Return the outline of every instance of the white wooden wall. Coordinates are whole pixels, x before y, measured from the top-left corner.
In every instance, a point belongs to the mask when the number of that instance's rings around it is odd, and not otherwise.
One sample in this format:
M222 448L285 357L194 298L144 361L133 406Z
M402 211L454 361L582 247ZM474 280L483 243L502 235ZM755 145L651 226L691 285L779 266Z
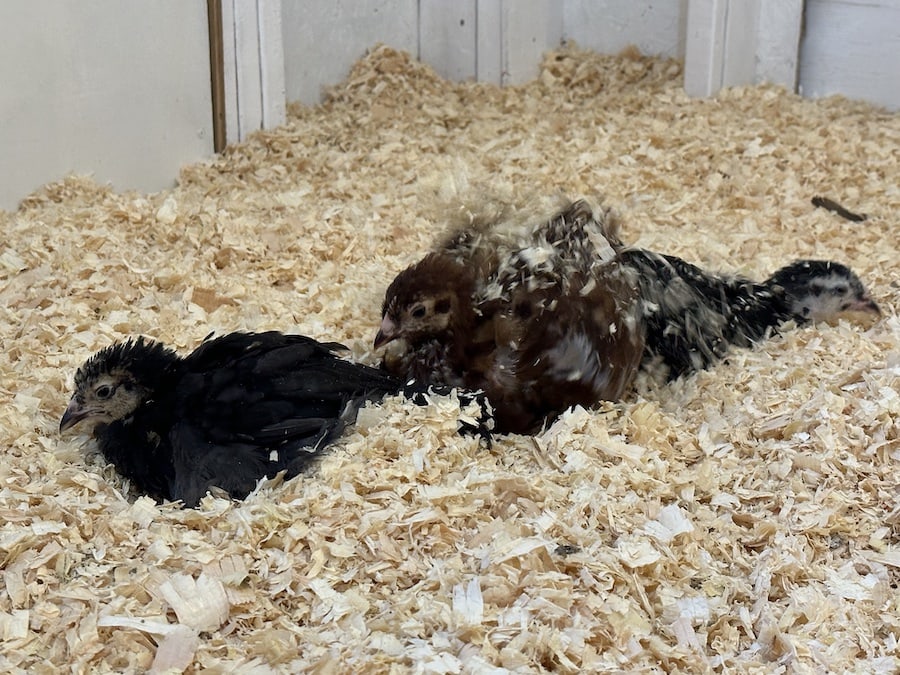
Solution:
M536 75L541 53L559 45L563 37L564 2L557 0L359 0L355 2L324 0L283 0L282 13L287 98L310 104L319 102L324 88L342 80L354 62L379 42L408 52L434 67L441 76L456 80L474 79L502 84L526 81Z
M72 172L93 174L99 182L112 182L115 187L156 190L173 185L179 166L212 154L213 148L206 3L171 0L127 4L116 0L1 0L0 13L0 208L13 209L20 199L43 184Z
M542 53L568 39L603 53L615 53L632 43L646 53L685 58L685 88L694 95L709 95L726 85L772 81L815 97L839 92L900 110L900 0L366 0L222 0L227 133L230 143L283 120L286 99L317 103L324 88L344 79L353 63L378 41L411 52L446 77L512 84L535 77ZM140 3L111 0L0 0L0 208L11 208L32 189L70 173L90 173L115 187L152 191L172 185L181 165L210 155L213 150L206 0L146 0Z
M842 93L900 110L900 0L361 0L357 2L321 0L283 0L286 88L288 99L316 103L323 88L342 79L353 62L378 41L407 50L450 79L475 79L502 84L521 82L535 76L541 53L569 39L602 53L615 53L632 44L645 53L685 59L685 87L691 95L709 96L724 86L769 82L813 96ZM327 49L322 47L322 35L329 36Z
M654 2L641 0L570 0L564 3L564 38L573 40L582 47L609 54L617 53L633 44L644 54L680 58L684 57L688 0L663 0Z
M418 13L416 0L282 0L282 38L284 43L286 92L288 101L319 102L324 87L340 82L345 78L352 64L376 43L381 42L414 54L418 54Z
M815 98L835 94L872 101L894 110L900 110L900 0L806 0L806 29L801 45L799 63L799 89L803 95Z
M710 96L726 86L765 82L781 85L790 90L795 90L800 35L803 18L803 0L690 0L687 12L687 38L684 56L685 66L685 90L693 96Z

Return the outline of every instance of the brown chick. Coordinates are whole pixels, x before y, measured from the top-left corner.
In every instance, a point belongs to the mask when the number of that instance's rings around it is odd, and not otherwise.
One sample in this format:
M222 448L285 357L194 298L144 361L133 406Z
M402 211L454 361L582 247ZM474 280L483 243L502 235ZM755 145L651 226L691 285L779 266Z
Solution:
M375 341L376 348L401 337L405 344L398 355L385 357L385 368L396 374L419 381L483 390L493 406L497 432L532 432L573 405L591 406L600 400L618 400L632 381L644 349L636 282L628 269L621 266L607 237L609 225L583 201L577 201L516 237L494 238L495 246L445 246L399 274L387 290L381 327Z

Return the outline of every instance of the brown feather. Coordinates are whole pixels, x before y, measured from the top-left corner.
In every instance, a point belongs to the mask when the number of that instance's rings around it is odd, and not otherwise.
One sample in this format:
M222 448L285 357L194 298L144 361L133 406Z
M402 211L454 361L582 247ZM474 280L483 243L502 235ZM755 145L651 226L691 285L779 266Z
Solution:
M399 355L385 358L385 367L397 374L434 383L483 390L494 407L497 431L530 432L573 405L591 406L601 399L618 400L630 385L643 351L643 334L635 280L619 264L607 234L615 238L616 222L606 211L597 216L586 202L578 201L530 227L480 224L470 230L458 230L440 244L440 248L399 274L386 292L383 325L406 341ZM447 298L446 316L434 310Z

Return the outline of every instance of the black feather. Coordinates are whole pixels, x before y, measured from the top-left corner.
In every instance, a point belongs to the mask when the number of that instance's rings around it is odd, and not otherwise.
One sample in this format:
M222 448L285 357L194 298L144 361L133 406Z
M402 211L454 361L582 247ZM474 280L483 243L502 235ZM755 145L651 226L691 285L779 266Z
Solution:
M60 427L64 429L88 416L79 411L98 379L114 375L122 388L141 393L135 409L116 419L103 419L92 430L105 457L143 493L193 506L214 486L237 498L244 498L262 478L284 473L287 478L295 476L315 457L318 451L341 434L365 402L398 392L421 397L424 385L410 385L384 371L341 359L334 354L342 345L318 342L305 336L270 333L235 333L204 341L194 352L183 358L156 342L139 339L111 346L90 358L76 375L76 392Z
M848 267L832 261L802 260L787 265L761 283L738 276L721 276L709 273L679 258L636 248L624 248L620 253L623 264L637 271L646 329L646 360L658 354L668 367L670 379L707 367L724 356L730 345L747 347L763 339L786 321L794 320L798 325L817 318L829 320L844 310L857 310L877 314L879 308L869 298L861 281ZM833 298L817 298L821 289L844 292L843 302Z

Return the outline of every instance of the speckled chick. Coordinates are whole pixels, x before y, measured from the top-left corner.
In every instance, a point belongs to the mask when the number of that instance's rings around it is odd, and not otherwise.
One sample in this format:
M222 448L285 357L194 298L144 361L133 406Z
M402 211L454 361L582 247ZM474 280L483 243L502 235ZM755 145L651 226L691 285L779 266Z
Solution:
M385 367L393 373L418 380L484 391L493 407L497 432L532 432L573 405L591 406L602 400L617 400L629 388L643 352L643 325L634 272L622 266L607 236L608 226L585 201L575 201L551 217L513 235L494 236L480 231L477 239L462 233L399 274L386 291L380 328L375 340L376 348L398 339L404 342L398 353L385 358Z

